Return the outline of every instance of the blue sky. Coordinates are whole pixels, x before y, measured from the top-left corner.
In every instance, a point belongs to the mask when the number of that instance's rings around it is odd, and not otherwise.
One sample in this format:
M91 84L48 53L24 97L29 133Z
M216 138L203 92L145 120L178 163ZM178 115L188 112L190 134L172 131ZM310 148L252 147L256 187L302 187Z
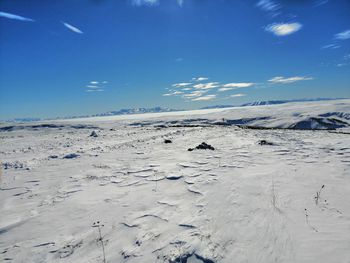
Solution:
M194 109L209 105L226 104L240 104L248 101L324 97L350 97L350 2L346 0L300 0L296 1L244 0L71 0L50 1L0 0L0 120L21 117L47 117L92 114L123 108L160 106L173 108Z

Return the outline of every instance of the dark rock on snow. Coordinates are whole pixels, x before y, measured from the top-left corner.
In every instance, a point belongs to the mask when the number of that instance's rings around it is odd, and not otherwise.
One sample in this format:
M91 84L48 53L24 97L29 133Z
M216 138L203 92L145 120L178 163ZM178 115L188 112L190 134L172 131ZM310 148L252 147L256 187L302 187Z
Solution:
M188 151L194 151L192 150L197 149L208 150L206 149L210 150L214 150L216 149L212 146L204 142L202 142L202 143L194 148L189 148Z
M90 137L98 137L97 133L95 131L92 131L91 135L90 133Z
M70 153L72 154L68 154L63 157L65 159L74 159L79 157L81 155L79 155L75 153Z
M260 145L273 145L273 143L265 140L261 140L257 143Z

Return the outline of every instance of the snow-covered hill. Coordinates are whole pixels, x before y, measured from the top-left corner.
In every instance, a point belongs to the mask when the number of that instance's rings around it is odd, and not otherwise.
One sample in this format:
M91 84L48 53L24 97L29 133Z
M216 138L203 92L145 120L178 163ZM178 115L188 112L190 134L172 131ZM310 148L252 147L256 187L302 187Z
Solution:
M96 117L65 120L64 124L85 123L94 124L98 123L105 125L118 121L125 124L141 125L176 126L191 126L234 125L238 125L242 127L293 129L322 129L329 130L343 128L348 128L350 125L350 99L345 100L341 100L309 102L297 102L274 105L267 105L259 107L250 106L215 109L156 113L146 114L140 114L117 116ZM58 121L55 123L63 123Z
M316 98L314 99L304 99L284 100L275 100L261 101L257 101L241 104L240 106L230 105L216 105L204 107L201 109L208 109L227 108L237 107L254 106L260 106L273 105L289 103L298 102L317 102L322 101L339 100L343 100L340 98L333 99L331 98Z
M348 132L350 100L321 102L293 103L272 106L104 117L0 126L0 158L3 166L0 189L0 262L103 262L103 248L107 262L269 262L323 262L346 263L350 261L350 138ZM336 128L334 124L344 123L341 130L249 129L234 125L274 128ZM216 150L188 149L194 148L203 142L210 144ZM102 241L99 237L99 228L95 225L101 225Z

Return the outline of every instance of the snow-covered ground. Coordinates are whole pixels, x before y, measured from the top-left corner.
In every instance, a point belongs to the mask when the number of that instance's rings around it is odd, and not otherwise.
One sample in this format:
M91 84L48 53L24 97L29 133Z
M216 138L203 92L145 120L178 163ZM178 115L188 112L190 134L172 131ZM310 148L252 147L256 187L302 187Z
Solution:
M309 262L350 263L350 100L324 102L290 103L281 105L170 113L92 118L24 124L3 124L0 128L0 159L3 164L0 194L0 262L103 262L103 241L105 252L106 262L228 262ZM188 150L203 142L212 145L216 150ZM244 129L231 124L246 126L296 129ZM97 227L92 227L97 221L101 223L102 241ZM89 136L95 130L98 137ZM164 143L164 139L170 139L172 143ZM308 128L322 130L298 130ZM259 144L263 139L268 143Z

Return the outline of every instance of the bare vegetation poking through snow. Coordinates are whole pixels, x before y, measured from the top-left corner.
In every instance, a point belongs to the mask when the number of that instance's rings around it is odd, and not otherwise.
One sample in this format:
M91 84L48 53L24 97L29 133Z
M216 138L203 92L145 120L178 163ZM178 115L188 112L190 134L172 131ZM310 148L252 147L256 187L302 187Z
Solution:
M103 256L103 263L106 263L105 248L105 244L104 246L105 241L104 241L101 230L104 226L105 225L101 224L98 220L96 223L95 221L92 225L93 228L97 228L98 230L99 238L98 236L97 243L98 241L101 245Z
M316 192L316 196L315 197L314 196L316 205L318 205L320 197L321 197L321 195L322 189L326 186L324 185L323 184L319 191Z

